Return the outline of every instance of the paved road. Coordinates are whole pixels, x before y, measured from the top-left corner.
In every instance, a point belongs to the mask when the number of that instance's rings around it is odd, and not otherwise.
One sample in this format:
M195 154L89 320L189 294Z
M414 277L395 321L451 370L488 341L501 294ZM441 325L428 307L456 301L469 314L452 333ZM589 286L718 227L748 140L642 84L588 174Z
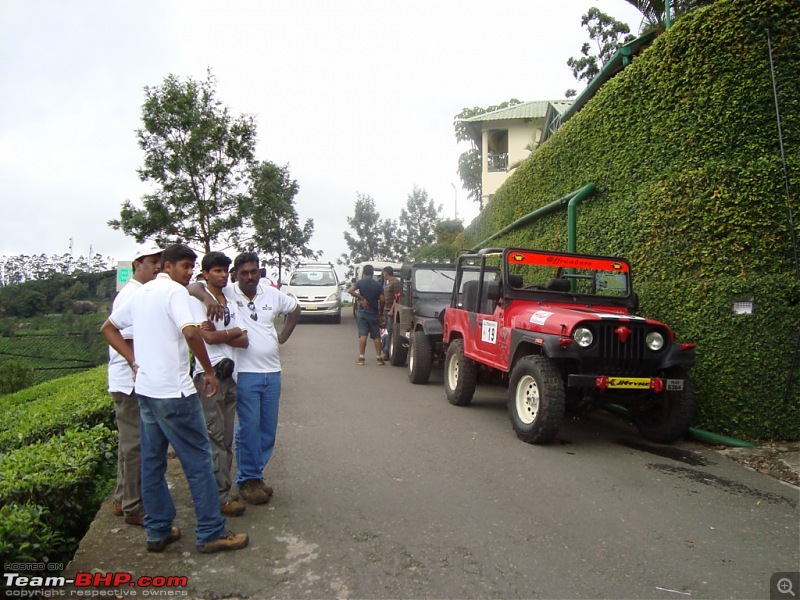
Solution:
M448 405L438 372L428 386L411 386L402 368L354 365L356 336L353 318L346 314L341 325L302 323L283 350L284 378L278 448L265 476L277 491L269 506L249 507L244 517L229 520L230 528L251 533L251 545L243 551L206 556L193 550L193 517L184 479L174 464L170 471L184 539L160 555L146 554L142 531L122 524L104 506L67 572L120 570L139 575L187 575L190 598L768 598L772 573L799 569L800 559L798 524L798 490L745 468L707 448L687 442L668 447L646 444L629 425L605 413L565 424L556 443L542 448L516 440L507 416L504 389L480 387L470 407Z

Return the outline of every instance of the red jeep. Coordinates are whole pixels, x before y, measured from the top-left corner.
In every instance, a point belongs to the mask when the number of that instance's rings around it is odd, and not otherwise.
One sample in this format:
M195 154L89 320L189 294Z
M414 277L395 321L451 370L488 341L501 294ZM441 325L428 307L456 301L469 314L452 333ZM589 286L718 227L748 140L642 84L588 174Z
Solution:
M479 375L498 375L508 386L508 411L517 436L528 443L546 443L555 437L567 408L583 408L606 404L620 405L628 409L642 436L655 442L671 442L685 435L695 412L695 395L686 371L694 364L694 345L678 343L667 325L635 315L638 301L632 290L630 265L625 259L516 248L488 249L459 257L453 296L444 316L443 342L446 346L444 383L448 400L455 405L468 405L472 399ZM470 280L460 284L466 272Z

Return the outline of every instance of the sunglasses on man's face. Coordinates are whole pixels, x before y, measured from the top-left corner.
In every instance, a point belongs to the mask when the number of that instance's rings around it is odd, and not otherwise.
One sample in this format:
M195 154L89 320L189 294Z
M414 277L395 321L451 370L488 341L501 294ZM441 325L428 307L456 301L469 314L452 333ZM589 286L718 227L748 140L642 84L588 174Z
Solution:
M256 311L256 307L252 301L250 301L247 305L251 312L250 317L252 320L257 321L258 319L258 315Z

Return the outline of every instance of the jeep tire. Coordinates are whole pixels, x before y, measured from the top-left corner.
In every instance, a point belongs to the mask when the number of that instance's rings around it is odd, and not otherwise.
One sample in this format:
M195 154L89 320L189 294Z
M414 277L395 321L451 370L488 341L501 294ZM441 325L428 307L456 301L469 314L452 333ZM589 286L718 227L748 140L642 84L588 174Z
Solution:
M400 326L398 322L394 322L389 342L389 361L392 366L402 366L405 364L408 352L407 343L405 337L400 332Z
M560 372L550 359L542 356L534 355L521 358L513 368L509 382L508 393L508 409L513 428L518 438L528 443L543 444L551 441L557 433L564 416L565 408L565 393L563 380Z
M427 336L423 330L416 330L412 333L410 350L408 360L408 371L409 381L414 384L427 384L429 380L430 376L433 359L433 354L430 342Z
M448 346L445 359L444 374L444 385L448 401L453 405L462 406L468 405L472 399L477 385L477 367L476 363L464 355L462 339L454 339Z
M682 391L662 391L663 401L645 410L632 410L633 419L642 436L649 441L660 443L671 443L683 437L688 431L695 413L696 399L693 386L685 369L673 374L673 378L683 379L684 387Z

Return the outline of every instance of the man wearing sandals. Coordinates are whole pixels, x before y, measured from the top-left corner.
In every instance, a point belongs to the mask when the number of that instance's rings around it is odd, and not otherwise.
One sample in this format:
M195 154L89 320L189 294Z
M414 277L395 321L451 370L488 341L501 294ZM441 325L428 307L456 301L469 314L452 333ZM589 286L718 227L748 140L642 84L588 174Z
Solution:
M192 312L187 287L191 280L197 255L187 246L176 244L164 249L161 256L161 274L134 293L127 302L113 311L100 330L108 342L127 362L133 372L141 419L142 496L146 515L144 520L148 551L160 552L181 538L180 529L173 525L176 511L166 480L168 445L175 450L188 481L196 517L196 545L199 552L206 553L244 548L249 540L247 534L236 534L226 530L226 523L221 514L208 437L200 401L189 373L189 348L195 354L204 371L203 387L212 395L217 393L218 383ZM120 332L127 327L132 327L136 353L125 341Z

